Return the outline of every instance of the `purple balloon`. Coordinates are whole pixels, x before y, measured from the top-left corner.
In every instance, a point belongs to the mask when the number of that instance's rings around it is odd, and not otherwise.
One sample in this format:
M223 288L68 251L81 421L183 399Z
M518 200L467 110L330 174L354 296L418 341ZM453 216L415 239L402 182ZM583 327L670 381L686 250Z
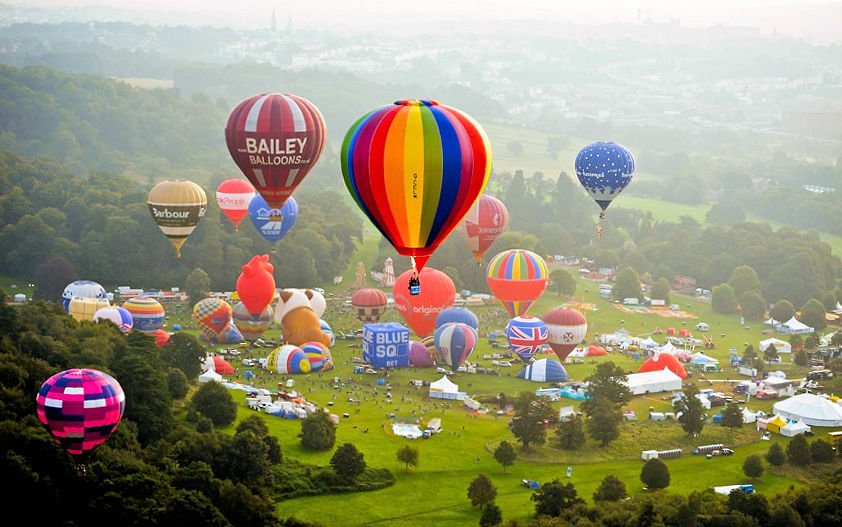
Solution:
M409 361L411 366L418 367L431 367L435 365L427 347L419 341L411 341L409 347Z

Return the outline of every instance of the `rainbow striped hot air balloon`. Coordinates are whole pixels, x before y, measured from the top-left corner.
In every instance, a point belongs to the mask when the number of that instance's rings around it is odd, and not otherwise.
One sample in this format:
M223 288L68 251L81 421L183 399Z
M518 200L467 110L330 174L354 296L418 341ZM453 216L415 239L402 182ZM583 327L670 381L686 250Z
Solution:
M133 323L133 329L146 333L153 333L160 328L164 320L165 314L163 306L153 298L140 296L128 300L121 306L125 309L132 315Z
M329 349L323 344L319 342L307 342L301 346L301 350L305 353L310 363L311 368L311 372L327 371L333 368L333 360Z
M266 367L268 371L284 374L291 374L310 373L311 369L311 363L307 356L299 347L292 345L283 345L273 350L266 359Z
M521 249L512 249L497 254L489 263L487 269L487 283L497 299L504 305L512 317L522 316L528 311L531 305L543 292L546 286L548 278L548 271L545 261L540 256L533 252Z
M348 131L342 144L341 165L347 189L364 213L400 254L412 257L415 269L420 270L436 249L459 224L483 191L490 172L491 156L490 144L482 128L471 118L459 110L428 100L403 100L374 110L360 118Z

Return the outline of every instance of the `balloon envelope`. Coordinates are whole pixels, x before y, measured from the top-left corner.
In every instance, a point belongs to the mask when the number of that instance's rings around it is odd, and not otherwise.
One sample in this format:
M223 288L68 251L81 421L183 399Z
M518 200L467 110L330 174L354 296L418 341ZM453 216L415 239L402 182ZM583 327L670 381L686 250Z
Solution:
M170 340L170 336L165 330L159 329L154 332L157 347L160 348L167 344Z
M327 305L326 300L323 294L313 289L309 289L304 291L306 292L309 291L310 306L319 318L323 316L326 310Z
M147 203L150 214L161 230L175 248L177 259L181 256L180 249L199 222L204 217L207 207L207 198L203 189L193 181L163 181L155 185L148 194Z
M327 371L333 368L333 360L329 349L323 344L319 342L307 342L301 346L301 349L305 354L310 362L311 372Z
M249 203L248 212L251 222L262 236L271 243L279 241L292 228L296 221L299 211L297 203L291 195L281 208L277 209L269 207L264 198L259 195L255 195Z
M321 331L330 337L330 347L334 346L336 338L334 333L332 329L328 323L321 318L319 321Z
M612 142L597 142L584 147L578 154L575 161L575 169L580 183L603 210L609 206L612 200L618 196L631 180L635 167L635 162L631 153L624 147Z
M547 326L541 319L526 315L528 316L516 317L510 320L507 325L505 331L510 350L514 353L524 362L528 362L539 350L546 343L548 336Z
M72 298L77 298L81 299L88 298L105 299L107 298L105 289L97 282L86 280L77 280L67 285L63 291L62 296L62 303L66 312L69 312L69 305Z
M387 296L383 291L373 288L363 288L356 291L351 298L351 302L357 317L362 323L375 323L379 321L387 306Z
M443 363L447 364L454 370L458 369L467 359L472 353L476 347L478 339L477 333L475 329L465 324L459 323L450 323L440 326L435 333L435 340L437 349Z
M548 278L548 271L545 261L534 252L521 249L514 249L498 253L488 264L486 276L488 285L495 296L506 308L512 317L523 315L528 311L532 304L543 292L546 286Z
M291 345L284 345L273 350L267 357L266 366L269 371L284 374L292 374L309 373L311 370L311 363L307 356L299 347Z
M90 298L72 298L69 304L68 312L76 321L92 321L97 311L111 306L106 299Z
M341 152L341 166L347 189L363 212L400 254L413 257L419 271L435 250L460 223L484 189L491 167L491 148L484 131L473 119L459 110L426 100L405 100L370 111L351 126L344 139Z
M418 274L420 281L420 294L416 295L409 294L408 285L413 272L409 270L397 277L393 290L393 296L396 308L416 335L423 337L432 334L435 329L436 318L442 310L453 305L456 292L454 282L444 273L432 268L424 268Z
M517 377L538 382L562 382L570 379L564 367L558 360L546 359L540 359L528 365L523 369L517 373Z
M36 399L38 419L61 446L78 460L82 460L104 442L112 434L119 424L125 409L125 396L119 383L106 373L91 369L72 369L57 373L45 381L39 389Z
M435 365L438 357L437 353L431 354L429 349L421 342L415 341L411 341L409 347L409 362L411 366L418 367L431 367Z
M547 312L543 318L548 330L548 344L562 362L585 337L587 332L587 320L581 312L570 308L558 307Z
M688 378L688 373L684 367L674 355L667 353L658 353L647 359L641 366L638 371L638 373L657 371L661 371L665 369L669 369L673 373L684 379Z
M232 319L234 324L239 330L245 340L252 341L256 340L268 329L273 317L273 308L269 304L259 315L253 315L247 310L242 302L238 302L233 307Z
M271 304L275 296L275 281L273 275L274 267L269 261L269 255L254 256L248 263L242 266L242 271L237 280L236 289L240 300L245 306L249 313L256 315L261 314L267 306Z
M230 305L222 299L216 298L205 298L196 303L193 308L192 316L193 320L202 330L206 337L210 341L215 340L222 341L232 319L232 309Z
M133 329L147 333L153 333L160 328L164 320L165 314L163 306L154 299L142 296L129 299L121 306L131 313L133 320Z
M318 159L325 145L325 126L323 118L318 109L310 102L302 97L290 94L271 93L257 95L244 100L231 112L226 125L225 134L228 149L234 161L260 194L272 208L281 208L295 189L307 175Z
M504 204L497 198L483 194L479 198L460 225L459 230L460 234L478 261L497 239L508 224L508 213Z
M479 321L476 315L468 309L461 307L450 307L441 311L436 318L436 328L437 328L446 323L463 323L470 326L476 330L479 330Z
M236 231L239 224L248 212L251 199L255 196L255 190L251 184L241 179L229 179L222 182L217 189L216 194L217 202L220 209L232 223Z
M132 315L124 307L117 307L111 306L109 307L101 308L94 314L93 321L98 322L102 320L108 321L116 325L123 333L127 333L132 329L133 323Z

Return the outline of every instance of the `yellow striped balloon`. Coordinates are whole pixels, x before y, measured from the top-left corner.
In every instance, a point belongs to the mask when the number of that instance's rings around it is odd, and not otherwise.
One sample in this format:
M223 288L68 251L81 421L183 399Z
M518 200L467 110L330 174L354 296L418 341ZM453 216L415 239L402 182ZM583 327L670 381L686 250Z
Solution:
M181 257L180 250L188 237L205 214L207 207L207 198L203 189L197 184L191 181L166 181L156 184L149 193L147 201L150 213L161 230L176 249L176 259Z

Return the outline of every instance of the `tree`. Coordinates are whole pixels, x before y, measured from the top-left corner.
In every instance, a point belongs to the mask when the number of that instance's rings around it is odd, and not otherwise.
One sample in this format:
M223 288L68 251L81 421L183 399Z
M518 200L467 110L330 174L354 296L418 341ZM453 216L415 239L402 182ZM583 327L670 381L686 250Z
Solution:
M589 435L595 440L600 441L602 446L605 447L612 441L619 437L619 425L622 419L620 407L607 400L601 399L597 399L595 404L590 406L587 424Z
M733 428L742 428L743 424L742 408L736 403L731 403L725 408L721 422L722 426Z
M598 363L592 374L585 379L588 384L588 392L591 398L585 400L582 404L582 408L586 413L590 413L590 408L597 404L597 400L607 400L619 407L627 403L631 400L631 393L628 387L625 383L625 378L626 372L611 361Z
M257 437L261 438L267 435L269 432L268 426L262 418L256 415L251 415L240 422L236 428L236 433L240 433L250 429Z
M842 375L842 357L836 357L828 361L828 368L833 372L835 377Z
M741 206L737 203L715 202L706 213L705 218L708 223L727 225L733 224L745 221L745 212Z
M842 346L842 332L841 332L837 330L832 335L830 341L833 346Z
M749 344L745 347L742 359L742 363L747 366L750 366L753 361L757 358L757 353L753 345Z
M733 288L729 284L725 283L713 288L712 299L712 309L717 312L721 313L730 314L735 312L738 304Z
M283 453L280 444L276 438L270 435L266 435L261 438L267 448L267 455L271 464L275 465L281 463L283 459Z
M740 306L742 315L748 320L754 320L761 321L765 319L766 307L766 300L756 291L748 291L739 297Z
M664 300L668 304L670 300L669 296L670 290L670 285L669 281L665 278L661 277L656 280L652 285L650 293L650 298Z
M415 447L408 445L403 445L397 452L396 456L399 462L405 463L405 470L407 470L410 465L417 467L419 459L419 450Z
M757 478L761 477L764 471L764 467L760 455L753 454L746 458L743 464L743 471L746 476L752 478Z
M187 378L181 370L177 369L172 369L167 375L167 379L168 389L172 399L177 400L184 398L188 392L188 387Z
M502 513L500 507L493 503L489 503L483 510L479 522L480 527L496 527L502 524Z
M259 490L272 480L273 474L266 444L250 430L246 430L233 436L221 435L220 440L220 451L213 459L213 471L216 476L222 479L230 479L236 483L242 483L253 490Z
M733 288L736 297L740 298L746 293L752 291L759 294L761 291L761 284L756 272L751 266L745 265L741 265L734 269L727 283Z
M205 356L204 348L195 336L184 332L176 332L161 349L161 357L166 364L171 367L180 369L185 375L188 380L195 380L201 372L201 361Z
M803 344L803 339L800 334L795 333L797 334L792 334L789 339L790 344L792 349L796 349L800 348Z
M337 448L329 463L336 473L344 478L352 480L364 472L366 465L363 454L351 443L346 443Z
M506 441L502 441L495 449L493 455L494 459L503 466L503 473L506 474L507 467L513 465L517 457L517 453L512 444Z
M625 484L614 474L608 474L602 481L600 485L594 493L593 498L595 502L604 501L618 501L627 497L627 492Z
M833 460L834 454L833 448L831 446L825 439L817 439L810 444L810 457L813 463L825 463Z
M301 421L301 432L299 435L303 447L310 450L321 451L331 450L335 442L335 426L326 412L315 412Z
M208 274L203 269L196 267L187 276L185 280L184 290L189 298L190 304L194 304L207 296L211 285L211 280Z
M470 499L472 506L482 508L491 503L495 500L497 493L497 489L493 485L491 480L485 473L480 473L469 485L466 496Z
M654 458L647 461L642 468L640 476L641 481L650 489L659 489L666 488L670 482L670 476L668 468L664 462L657 458Z
M836 294L832 291L826 291L822 296L821 300L826 312L831 312L836 309L837 298Z
M576 282L569 272L562 269L556 269L551 272L550 277L551 290L560 296L570 296L574 294L576 290Z
M808 366L808 360L806 351L804 349L800 349L794 353L793 357L793 361L796 365L801 366Z
M676 412L681 414L677 419L681 425L683 430L687 433L689 437L694 437L702 431L707 417L701 401L697 396L700 393L698 387L693 383L687 383L683 396L678 399L675 406Z
M612 293L614 299L635 298L641 298L640 276L635 270L627 267L616 273L615 278L615 282Z
M37 267L35 274L35 288L32 296L33 300L42 300L54 302L61 301L63 291L68 284L78 279L75 269L71 263L64 258L57 257L51 259Z
M806 524L799 513L790 506L786 504L782 504L771 509L770 516L770 520L768 524L771 527L806 527Z
M556 436L558 440L559 447L565 450L573 450L579 448L584 445L586 439L582 420L577 415L575 418L560 421L557 426L556 431Z
M823 329L827 326L827 321L825 317L826 313L823 304L818 300L814 299L810 299L802 306L801 311L800 321L809 326L814 328L817 331Z
M594 260L596 265L602 268L616 268L620 263L619 257L615 251L608 249L599 249L594 256Z
M209 418L213 423L215 427L223 427L229 425L234 422L237 412L237 406L228 390L219 383L214 381L210 381L201 385L194 394L191 400L191 404L196 411Z
M786 455L782 447L777 442L773 442L770 446L765 456L766 459L769 464L775 466L781 466L786 460Z
M810 464L810 449L806 438L802 435L797 435L788 443L786 450L788 462L798 466L804 466Z
M780 322L786 322L794 316L795 312L794 306L788 300L782 299L774 304L770 311L770 315L776 320Z
M649 267L649 263L644 253L637 249L633 249L626 252L626 253L621 260L620 265L624 268L629 268L633 269L639 273L645 273Z
M577 497L577 493L574 487L571 483L563 484L556 478L552 482L544 484L532 494L531 499L536 502L535 508L537 516L543 516L558 517L562 512L585 502L582 499Z
M764 360L769 363L775 362L779 357L776 346L771 342L763 351L764 356Z
M531 444L542 445L546 439L546 432L543 425L543 421L552 417L554 412L545 398L537 398L532 392L522 392L514 401L515 414L510 423L510 428L512 432L522 444L524 450L528 451Z

